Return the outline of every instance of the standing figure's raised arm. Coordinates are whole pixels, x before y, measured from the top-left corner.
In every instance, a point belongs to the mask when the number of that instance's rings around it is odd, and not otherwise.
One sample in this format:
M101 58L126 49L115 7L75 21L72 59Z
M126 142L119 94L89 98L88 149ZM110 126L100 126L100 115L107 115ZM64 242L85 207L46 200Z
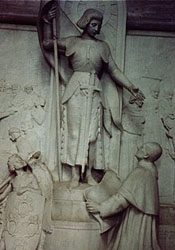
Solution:
M53 42L54 37L53 36L52 25L52 21L55 17L56 19L56 10L57 12L56 6L54 6L48 11L47 15L45 15L42 17L43 21L43 48L47 50L53 51L54 45L54 40ZM66 38L59 38L61 39L56 38L57 40L58 48L59 52L60 52L64 53L66 49Z

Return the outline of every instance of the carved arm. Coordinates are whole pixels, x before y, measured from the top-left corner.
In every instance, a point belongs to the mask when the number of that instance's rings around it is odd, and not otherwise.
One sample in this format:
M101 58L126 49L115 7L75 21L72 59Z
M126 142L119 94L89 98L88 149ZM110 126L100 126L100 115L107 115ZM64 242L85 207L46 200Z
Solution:
M129 202L121 195L118 193L114 195L107 200L101 203L100 206L100 216L103 218L110 216L111 216L120 212L127 208L129 206Z
M132 84L129 80L118 67L114 61L110 53L109 55L108 72L113 80L122 87L123 87L129 91L135 98L137 100L136 102L138 106L142 106L143 102L145 98L144 94L136 87Z

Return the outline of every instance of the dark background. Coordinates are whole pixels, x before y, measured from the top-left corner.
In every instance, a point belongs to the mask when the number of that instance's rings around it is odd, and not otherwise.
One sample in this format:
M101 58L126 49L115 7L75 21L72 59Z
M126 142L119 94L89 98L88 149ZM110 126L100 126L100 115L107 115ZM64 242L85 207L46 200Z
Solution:
M127 0L127 28L130 29L144 30L161 31L175 31L175 0ZM39 10L40 0L0 0L0 22L3 23L28 24L32 25L36 25L37 16Z

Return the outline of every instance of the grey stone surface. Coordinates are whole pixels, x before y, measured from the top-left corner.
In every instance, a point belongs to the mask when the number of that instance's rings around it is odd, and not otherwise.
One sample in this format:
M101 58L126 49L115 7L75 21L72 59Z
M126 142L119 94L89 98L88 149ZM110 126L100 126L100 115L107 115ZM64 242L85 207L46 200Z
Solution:
M116 224L113 225L108 232L110 238L111 231L113 231L112 236L107 245L107 249L143 249L161 249L157 237L157 226L156 222L159 211L158 182L157 168L154 162L159 159L162 154L162 148L158 143L152 142L148 142L139 147L136 153L136 157L138 161L136 168L130 172L130 173L124 181L121 181L117 191L112 196L112 194L102 202L98 202L98 195L95 200L87 193L86 204L88 211L96 217L98 215L102 220L116 214L121 215L121 224L116 219ZM111 179L111 185L114 183Z
M175 35L168 33L133 31L128 32L125 45L125 28L126 16L125 9L115 3L105 2L96 5L93 1L89 4L76 1L75 6L70 2L62 3L65 13L69 16L73 23L77 21L85 9L91 7L104 11L104 22L100 38L108 43L111 49L114 59L131 82L141 89L146 97L144 105L139 107L134 103L134 99L125 90L123 96L123 106L118 106L115 101L115 86L112 87L110 102L114 109L113 117L118 114L122 115L122 123L124 130L122 135L116 128L112 128L113 136L111 140L105 139L104 147L107 153L107 165L123 179L136 167L136 160L134 156L137 149L143 142L154 141L159 142L163 149L163 155L157 163L159 179L159 189L161 206L159 211L161 216L159 238L163 250L173 250L175 245L174 236L174 223L172 219L175 215L174 210L175 171L174 164L174 97L173 93L174 85L174 43ZM55 106L52 98L54 90L54 74L45 61L41 52L35 27L0 24L0 31L0 105L0 182L2 183L8 176L7 162L10 155L16 153L26 160L34 152L41 151L41 161L46 163L54 178L58 177L55 156L57 142L56 131L56 123L53 124L54 111ZM99 218L95 219L87 213L83 197L83 190L89 185L82 183L77 189L69 189L69 182L71 178L71 168L63 165L63 179L66 186L61 188L56 183L54 192L53 215L53 233L46 236L46 244L44 249L57 250L60 244L60 250L72 249L72 245L77 249L77 243L80 250L85 249L84 244L92 250L101 249L106 245L106 235L100 234ZM12 140L9 135L9 131L14 129L20 132L20 137ZM94 171L93 176L97 181L101 180L104 173ZM61 32L64 36L71 35L71 28L68 24L67 30L62 28ZM0 209L3 211L4 202ZM61 64L66 63L61 59ZM64 85L61 91L64 92Z
M174 48L174 38L173 34L160 33L144 32L133 32L127 36L126 49L126 60L125 69L126 75L142 89L146 97L143 109L143 114L145 118L145 121L143 133L143 141L149 141L153 140L159 142L163 149L163 155L160 161L158 162L159 180L160 201L164 203L174 203L174 161L170 155L172 149L172 145L166 134L167 132L163 125L161 118L165 119L169 113L172 113L174 102L174 96L171 100L165 96L173 94L174 84L174 77L173 62L174 58L173 54ZM156 97L152 94L157 89L159 93ZM172 124L173 126L173 120L170 120Z

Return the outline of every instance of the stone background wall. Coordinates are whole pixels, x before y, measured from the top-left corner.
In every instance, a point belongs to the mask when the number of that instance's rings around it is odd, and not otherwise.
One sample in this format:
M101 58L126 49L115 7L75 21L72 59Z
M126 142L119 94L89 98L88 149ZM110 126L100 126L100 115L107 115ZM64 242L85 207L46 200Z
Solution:
M143 127L143 141L158 141L162 146L164 151L163 156L158 164L160 193L160 201L164 203L173 203L175 199L174 195L175 175L175 163L171 156L171 147L167 136L166 135L166 131L162 123L161 119L174 112L175 108L175 98L174 94L175 78L175 72L173 69L175 61L174 57L175 51L175 35L167 33L155 32L136 32L128 32L126 46L125 72L129 79L142 89L146 97L144 106L143 107L143 114L145 119L145 123ZM172 131L174 128L175 122L174 117L171 121Z
M1 171L0 176L1 182L7 174L7 159L9 154L17 152L18 145L10 140L9 133L10 130L15 128L20 130L21 136L26 141L25 146L29 140L33 150L33 151L40 150L44 147L45 141L45 133L44 126L47 115L47 94L49 90L49 70L40 51L36 29L32 27L28 26L27 27L11 25L0 25L0 42L1 46L0 53L1 60L0 61L0 126L0 159Z
M142 109L145 122L143 125L143 142L152 141L156 141L160 143L163 148L163 154L159 162L157 162L159 178L159 188L161 208L160 213L160 224L159 236L162 248L167 250L169 249L173 250L175 247L175 202L175 163L171 156L171 145L166 134L166 130L163 125L161 118L165 119L170 114L172 114L172 118L168 122L171 128L170 130L174 131L175 126L174 114L175 106L174 85L175 87L175 71L173 70L175 50L175 33L158 32L128 31L126 41L125 73L133 82L142 89L146 97L144 105ZM173 131L173 137L175 134Z

